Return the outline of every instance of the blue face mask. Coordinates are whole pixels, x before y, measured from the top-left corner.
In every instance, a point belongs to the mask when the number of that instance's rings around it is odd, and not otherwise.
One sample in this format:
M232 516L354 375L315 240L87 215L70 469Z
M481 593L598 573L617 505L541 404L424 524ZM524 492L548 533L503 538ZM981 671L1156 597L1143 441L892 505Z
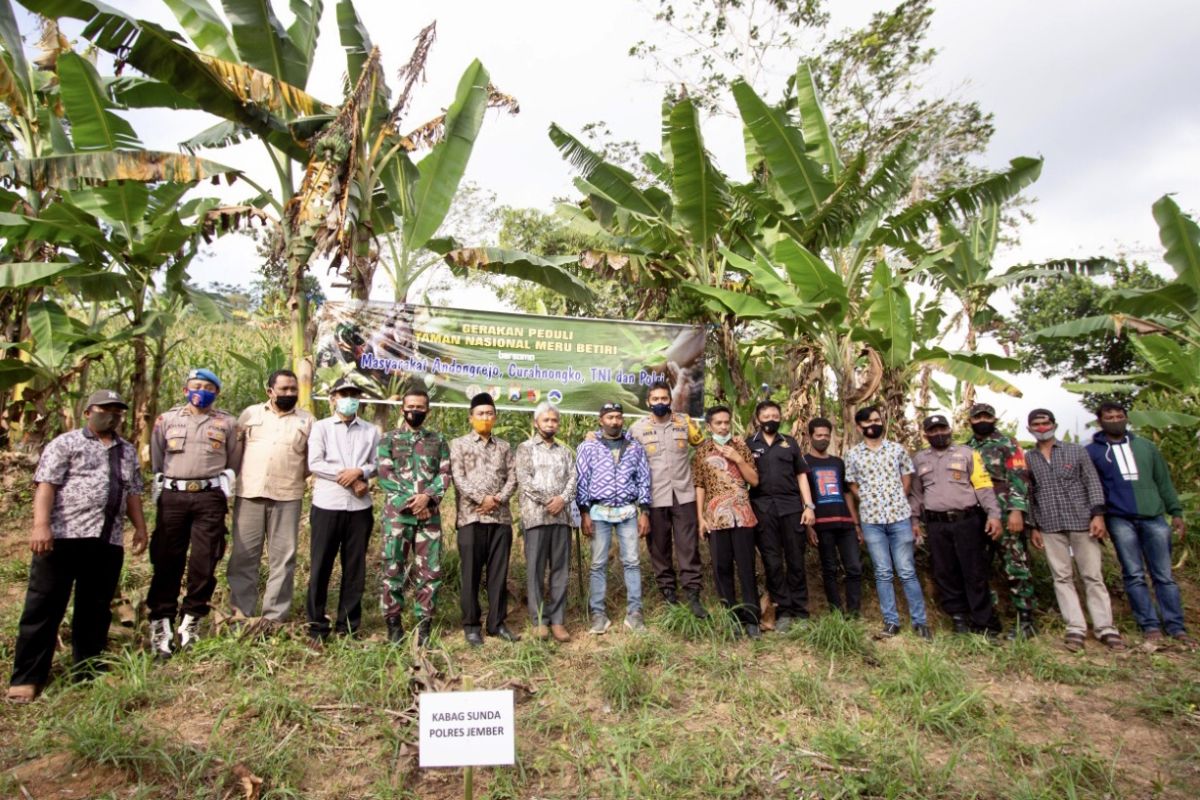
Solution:
M662 417L667 416L670 412L670 403L658 403L650 405L650 409L653 414L658 417Z
M202 409L210 407L214 402L218 393L203 389L195 390L188 389L186 392L188 403L193 406Z
M339 414L343 416L350 417L355 415L359 407L360 403L359 399L355 397L339 397L336 402L336 409Z
M713 441L722 446L726 445L732 440L732 433L722 434L714 434L712 436Z

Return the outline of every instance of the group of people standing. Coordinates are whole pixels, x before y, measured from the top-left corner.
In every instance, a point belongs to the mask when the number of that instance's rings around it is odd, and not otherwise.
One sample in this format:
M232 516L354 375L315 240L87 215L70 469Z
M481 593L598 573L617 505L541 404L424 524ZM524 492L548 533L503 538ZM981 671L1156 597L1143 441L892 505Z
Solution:
M291 611L302 498L311 475L311 568L305 606L308 634L317 645L333 634L353 635L361 625L368 548L375 521L372 482L382 491L382 608L389 642L402 641L405 611L411 610L419 644L428 642L442 575L442 502L453 485L461 583L461 621L468 644L521 638L506 625L514 495L525 543L529 621L535 637L569 641L565 618L572 528L580 528L590 542L588 633L601 636L611 628L607 598L608 563L615 540L625 585L624 627L643 630L640 539L646 538L655 584L665 600L707 617L701 597L701 541L708 541L717 593L747 637L761 637L758 558L780 633L809 615L805 557L810 544L818 549L825 593L830 607L857 616L862 600L861 544L870 554L883 621L880 638L901 632L894 582L899 579L915 634L931 638L913 546L927 542L938 600L957 632L1001 633L990 582L994 554L999 553L1017 616L1009 636L1034 636L1035 597L1026 542L1046 552L1070 651L1083 648L1088 626L1073 581L1079 570L1095 636L1111 649L1124 649L1101 573L1101 540L1113 538L1136 621L1151 645L1169 636L1189 645L1178 589L1171 576L1171 534L1184 535L1182 508L1161 455L1151 442L1128 432L1124 407L1106 402L1097 413L1101 429L1087 448L1057 440L1054 413L1039 408L1027 420L1037 446L1028 453L996 428L996 410L983 403L970 409L972 439L955 445L947 417L932 414L921 425L929 447L912 454L885 436L886 424L878 408L861 408L854 417L861 440L841 457L830 454L836 426L824 417L807 421L807 448L781 430L781 408L770 400L757 404L751 436L733 435L733 412L723 405L707 409L704 431L684 414L673 412L669 386L654 385L647 398L651 413L627 428L620 402L600 407L597 428L573 451L558 440L559 412L548 402L534 410L534 434L515 448L493 434L498 409L486 392L470 399L470 432L452 440L427 426L430 396L418 387L402 396L402 425L386 434L359 416L362 388L343 378L330 391L331 416L318 420L298 407L299 381L289 370L269 377L265 399L235 417L215 407L222 384L212 371L196 368L183 386L185 402L158 417L150 439L156 526L148 538L142 511L143 481L135 448L118 434L127 404L112 390L89 397L84 427L56 438L44 449L35 477L32 563L8 699L31 701L48 679L59 626L74 586L72 642L78 674L84 674L104 647L123 559L125 518L133 525L132 552L149 548L153 574L147 596L152 650L163 659L195 643L215 589L227 539L226 516L232 500L234 533L227 574L233 615L284 622ZM330 576L340 560L342 576L336 612L327 615ZM269 577L260 595L258 576L264 549Z

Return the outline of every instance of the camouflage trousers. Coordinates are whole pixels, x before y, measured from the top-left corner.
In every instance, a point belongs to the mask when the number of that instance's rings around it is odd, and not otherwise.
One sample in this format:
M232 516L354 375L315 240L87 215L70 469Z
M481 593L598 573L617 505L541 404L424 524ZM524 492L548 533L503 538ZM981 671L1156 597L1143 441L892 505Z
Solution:
M1008 586L1014 608L1019 612L1033 612L1036 607L1035 592L1030 565L1025 532L1014 534L1005 529L1001 538L993 544L994 550L1000 557L1000 567Z
M404 592L407 587L412 589L412 610L418 621L432 620L436 595L442 583L441 557L443 544L440 517L435 516L425 521L403 521L385 516L383 521L382 584L381 607L385 617L398 617L404 609Z

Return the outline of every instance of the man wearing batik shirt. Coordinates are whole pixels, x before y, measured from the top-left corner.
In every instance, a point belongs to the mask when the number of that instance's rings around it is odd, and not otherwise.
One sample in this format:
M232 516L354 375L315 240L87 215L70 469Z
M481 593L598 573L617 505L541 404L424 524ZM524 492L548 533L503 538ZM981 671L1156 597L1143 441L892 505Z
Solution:
M747 485L756 486L759 481L752 454L744 442L732 435L731 410L724 406L715 406L707 411L705 417L710 436L697 447L692 459L691 471L696 485L696 503L700 535L708 539L713 563L716 587L724 607L733 609L746 635L751 638L759 638L758 599L755 570L754 528L757 522L749 498ZM742 592L742 601L738 604L734 584L735 567Z
M900 632L899 615L893 582L897 576L901 581L914 631L922 638L933 638L927 622L923 591L916 574L914 551L915 538L908 498L914 467L908 452L897 443L884 439L885 428L882 416L876 407L865 407L856 412L855 421L864 440L850 450L846 458L846 479L858 501L858 513L864 536L874 567L877 592L884 622L879 638L891 638Z
M528 610L537 638L546 639L552 635L557 642L570 641L570 635L564 625L570 554L570 513L574 503L577 477L573 453L555 439L559 426L559 413L551 403L543 402L534 410L535 435L516 448L515 464L519 488L519 505L525 540ZM550 567L550 589L548 598L542 592L547 562Z
M465 639L472 646L483 646L479 593L486 565L488 602L487 634L512 643L521 638L506 626L508 564L512 541L512 517L509 504L517 486L513 451L508 443L491 435L497 417L492 395L480 392L471 399L469 418L473 432L453 440L450 444L452 474L457 496L457 524L462 583L460 598Z
M608 402L601 406L599 417L600 434L581 443L577 452L578 481L576 494L584 534L592 539L589 603L591 622L590 635L603 635L611 625L605 606L608 561L613 537L618 540L627 596L625 626L636 633L645 629L642 611L641 580L638 540L648 534L651 491L649 465L645 450L624 431L623 408L620 403Z
M118 431L128 406L115 391L101 390L90 396L85 412L86 426L55 438L44 449L34 476L33 529L29 544L33 554L24 609L19 624L8 701L22 704L33 700L48 680L61 622L74 587L75 601L70 633L76 674L83 674L105 648L111 617L110 605L118 584L124 555L124 521L127 517L134 526L133 553L141 553L147 546L147 532L141 505L143 482L134 445L120 437Z

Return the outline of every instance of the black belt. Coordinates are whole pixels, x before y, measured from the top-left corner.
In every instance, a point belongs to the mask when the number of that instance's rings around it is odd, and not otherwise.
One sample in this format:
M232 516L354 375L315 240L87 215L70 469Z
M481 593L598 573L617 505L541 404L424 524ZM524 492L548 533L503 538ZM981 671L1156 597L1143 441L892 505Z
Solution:
M926 522L955 522L979 516L982 510L980 506L976 506L968 509L948 511L924 511L924 518Z
M168 478L164 480L163 487L168 490L192 493L219 488L220 484L218 478L194 479L172 479Z

